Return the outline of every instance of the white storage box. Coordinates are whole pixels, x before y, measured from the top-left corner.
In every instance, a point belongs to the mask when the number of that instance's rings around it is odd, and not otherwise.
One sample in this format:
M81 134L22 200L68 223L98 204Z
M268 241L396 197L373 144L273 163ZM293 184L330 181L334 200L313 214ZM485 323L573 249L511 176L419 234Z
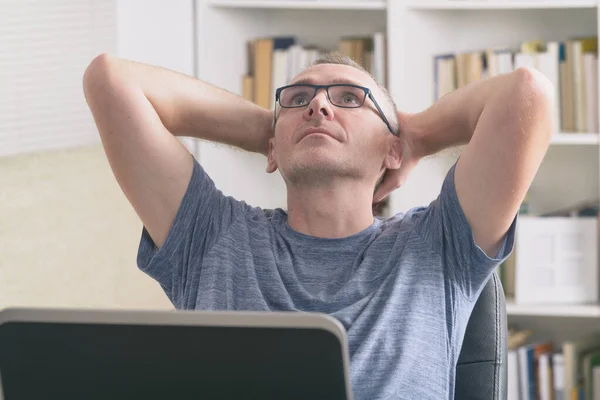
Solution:
M520 215L517 226L515 256L515 304L573 304L596 303L598 299L598 222L597 217L535 217Z

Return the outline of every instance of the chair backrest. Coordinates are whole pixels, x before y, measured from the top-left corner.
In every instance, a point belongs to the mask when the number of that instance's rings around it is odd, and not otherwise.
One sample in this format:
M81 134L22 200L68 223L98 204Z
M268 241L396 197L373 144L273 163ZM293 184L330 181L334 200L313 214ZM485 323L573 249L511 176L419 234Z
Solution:
M471 399L505 400L507 395L507 324L505 295L499 277L494 272L478 298L469 320L457 365L455 388L455 399Z

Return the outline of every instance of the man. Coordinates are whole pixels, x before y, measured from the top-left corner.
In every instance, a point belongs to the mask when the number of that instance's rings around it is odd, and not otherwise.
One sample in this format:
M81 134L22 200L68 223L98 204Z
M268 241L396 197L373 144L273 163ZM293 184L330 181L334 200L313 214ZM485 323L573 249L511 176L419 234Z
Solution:
M496 266L512 252L517 211L549 145L553 89L546 79L534 70L521 68L515 72L472 84L447 95L427 110L414 114L397 112L391 99L364 70L346 58L332 55L296 75L290 86L279 90L275 114L207 83L174 72L101 54L89 65L84 78L85 93L117 181L144 224L138 257L139 268L157 280L177 309L268 310L324 312L338 319L348 331L353 393L357 399L448 399L454 396L455 368L468 318L479 293ZM175 137L182 134L227 144L267 156L267 172L279 171L287 184L288 210L264 210L223 195ZM372 206L400 186L419 159L449 147L467 144L458 162L449 170L438 198L428 206L418 207L385 220L373 217ZM374 188L383 175L383 181L374 194Z

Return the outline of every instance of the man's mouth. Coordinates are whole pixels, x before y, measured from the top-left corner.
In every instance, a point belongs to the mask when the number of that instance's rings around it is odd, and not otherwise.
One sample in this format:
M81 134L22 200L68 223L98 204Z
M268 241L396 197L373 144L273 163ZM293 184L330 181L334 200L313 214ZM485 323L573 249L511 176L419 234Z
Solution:
M325 135L339 141L338 137L328 130L323 128L310 128L303 132L300 140L301 140L308 136L313 135Z

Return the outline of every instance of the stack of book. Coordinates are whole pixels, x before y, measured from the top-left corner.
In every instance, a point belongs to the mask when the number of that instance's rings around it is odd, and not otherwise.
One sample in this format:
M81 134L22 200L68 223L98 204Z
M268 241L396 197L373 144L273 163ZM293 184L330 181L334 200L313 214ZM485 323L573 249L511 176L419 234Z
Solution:
M242 79L242 97L268 109L273 109L276 89L287 84L299 73L327 52L336 51L351 58L372 74L376 81L386 87L387 83L385 41L384 33L376 33L370 36L350 37L343 37L339 40L338 47L334 49L324 49L313 46L301 46L295 36L283 36L260 38L254 39L247 42L247 70Z
M447 94L472 82L510 72L520 67L532 67L543 73L553 84L556 90L555 128L566 133L596 133L600 132L598 110L598 37L584 37L560 41L551 41L545 42L537 40L523 42L519 49L504 48L490 49L461 53L441 54L434 56L434 99L437 100Z
M510 344L512 335L517 335L521 332L509 332L508 377L507 400L536 400L565 399L589 400L600 399L600 334L575 340L568 340L558 345L548 341L538 341L527 339Z

